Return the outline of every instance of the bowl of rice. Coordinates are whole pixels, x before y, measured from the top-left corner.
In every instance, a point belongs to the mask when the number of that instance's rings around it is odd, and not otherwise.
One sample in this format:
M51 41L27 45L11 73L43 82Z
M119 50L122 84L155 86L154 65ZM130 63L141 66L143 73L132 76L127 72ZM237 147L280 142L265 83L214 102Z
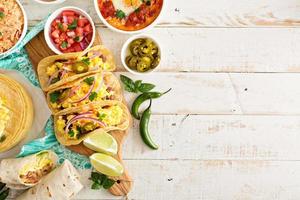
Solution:
M27 22L27 16L23 7L19 1L20 0L0 0L0 59L1 59L7 56L15 51L18 45L26 35L28 23Z

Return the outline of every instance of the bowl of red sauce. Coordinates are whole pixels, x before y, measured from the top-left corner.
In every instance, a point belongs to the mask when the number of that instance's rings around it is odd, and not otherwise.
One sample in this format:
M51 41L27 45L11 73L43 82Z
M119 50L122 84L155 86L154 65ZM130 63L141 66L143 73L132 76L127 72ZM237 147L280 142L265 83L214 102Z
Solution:
M95 39L96 31L94 23L92 19L86 12L79 8L75 7L64 7L57 10L51 14L47 21L45 25L44 33L45 39L50 49L57 54L69 53L74 52L80 52L91 47Z
M164 4L164 0L94 0L94 5L98 15L102 22L112 30L117 32L124 33L139 33L149 29L155 25L156 25L162 12Z

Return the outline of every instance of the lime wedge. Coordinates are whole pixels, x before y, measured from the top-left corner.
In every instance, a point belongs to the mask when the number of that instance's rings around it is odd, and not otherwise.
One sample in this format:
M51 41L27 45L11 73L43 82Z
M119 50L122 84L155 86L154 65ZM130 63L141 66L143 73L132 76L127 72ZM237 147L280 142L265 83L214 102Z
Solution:
M99 153L94 153L94 154L90 156L91 163L94 168L101 173L110 176L118 176L122 175L124 171L123 167L117 160L112 157L105 154Z
M98 131L94 133L86 138L83 142L84 145L90 149L95 150L93 151L104 153L110 155L116 155L118 150L118 145L114 137L107 133L103 131Z

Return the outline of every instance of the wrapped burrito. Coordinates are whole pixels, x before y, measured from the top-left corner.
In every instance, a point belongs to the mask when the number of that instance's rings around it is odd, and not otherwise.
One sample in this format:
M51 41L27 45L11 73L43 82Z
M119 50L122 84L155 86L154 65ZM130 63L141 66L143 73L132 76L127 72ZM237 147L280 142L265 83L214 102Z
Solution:
M63 164L45 177L44 177L40 183L27 191L15 199L18 200L68 200L74 197L83 187L79 180L79 174L69 161L65 160Z
M0 182L6 183L9 188L16 189L25 189L33 186L39 183L42 177L46 175L52 171L56 167L57 161L57 156L54 152L50 151L43 151L36 154L22 158L6 159L2 160L0 164Z
M51 56L47 57L39 62L37 70L39 79L41 86L44 91L48 91L57 87L59 87L69 82L75 81L76 79L99 72L104 71L114 71L116 67L114 61L113 57L111 52L102 45L98 45L86 51L77 53L70 53L59 55Z
M121 101L122 99L121 87L118 80L112 73L108 72L103 72L84 77L77 80L73 82L69 82L62 86L49 91L47 94L47 101L50 108L54 114L58 114L61 110L69 110L73 108L93 102L97 101L110 100L114 100Z
M122 102L110 100L108 101L94 102L89 104L77 107L67 111L62 111L57 115L54 116L54 122L56 138L62 145L67 146L80 144L88 135L99 129L106 131L121 130L125 130L129 127L130 121L130 114L126 106Z

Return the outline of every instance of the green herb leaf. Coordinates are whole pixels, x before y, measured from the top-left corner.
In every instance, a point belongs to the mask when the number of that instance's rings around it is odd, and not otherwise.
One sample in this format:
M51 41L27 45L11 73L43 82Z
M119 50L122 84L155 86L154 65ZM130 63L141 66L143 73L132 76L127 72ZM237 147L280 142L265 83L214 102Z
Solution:
M61 45L61 48L65 49L66 47L67 49L68 43L65 41L63 41Z
M81 37L77 36L74 38L74 41L79 42L80 38Z
M136 13L138 13L140 10L140 8L137 8L133 11Z
M92 92L89 97L89 100L92 101L97 98L97 93L96 92Z
M4 33L0 32L0 36L3 36L3 34Z
M99 183L95 182L94 181L91 187L91 189L95 190L99 190L101 187L101 185Z
M105 189L109 189L114 185L116 181L111 179L106 179L103 184L103 188Z
M74 20L69 26L68 24L68 29L71 30L73 30L77 28L78 21L79 20L75 19Z
M102 114L98 114L98 117L101 122L107 115L104 113L100 113Z
M62 23L58 23L58 28L61 30L63 30L63 26Z
M0 12L0 19L3 19L5 16L4 12Z
M73 130L69 130L68 134L70 137L74 137L75 133Z
M91 178L90 179L95 182L98 182L100 178L101 174L100 174L96 172L92 172L91 174ZM101 183L100 181L99 183Z
M122 19L126 17L126 15L123 11L118 9L116 12L116 17L120 19Z
M155 85L148 83L142 83L138 88L139 91L143 93L151 91L155 86Z
M57 76L55 79L54 77L51 81L51 84L53 84L59 81L60 80Z
M91 64L90 63L90 59L88 58L83 58L85 59L80 60L87 65Z
M129 92L137 93L137 90L135 86L135 82L133 80L126 76L122 75L120 75L120 78L122 82L124 85L124 89Z
M58 91L54 91L56 92L52 92L50 95L50 102L53 103L57 102L60 96L60 92Z
M139 88L141 86L142 82L142 80L138 80L136 81L135 82L135 88Z
M84 82L88 84L88 85L92 85L94 81L94 77L89 77L85 79L84 78Z

